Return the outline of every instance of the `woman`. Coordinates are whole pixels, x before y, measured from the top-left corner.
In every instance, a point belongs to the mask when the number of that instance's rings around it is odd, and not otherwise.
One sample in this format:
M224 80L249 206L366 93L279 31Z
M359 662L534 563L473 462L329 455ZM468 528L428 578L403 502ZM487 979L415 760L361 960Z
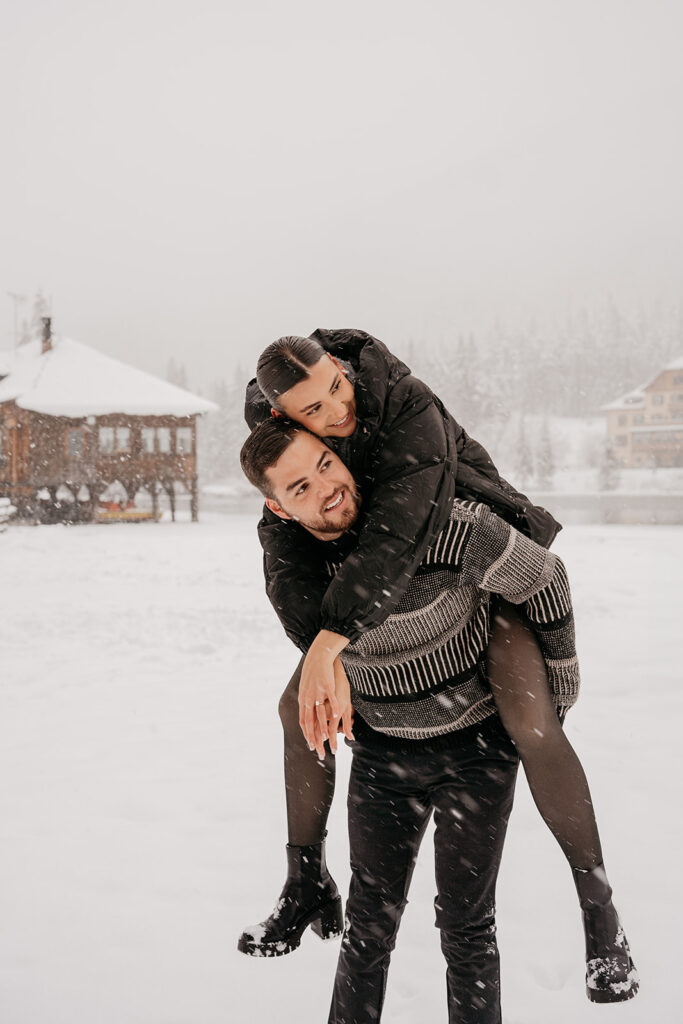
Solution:
M295 948L321 886L331 899L337 893L324 861L324 831L334 788L334 760L321 743L328 738L326 704L336 716L335 662L345 645L387 618L399 600L430 545L445 525L455 495L483 502L542 545L549 546L560 527L551 516L501 479L487 453L453 420L433 393L377 340L359 331L318 331L309 338L283 338L269 346L258 361L257 380L247 388L246 417L251 427L268 415L284 415L308 428L337 450L361 484L364 514L356 545L331 581L303 557L299 541L281 520L267 512L259 525L268 594L287 632L307 655L279 702L285 734L285 773L289 834L289 876L275 913L264 924L240 937L240 949L254 955L272 955ZM587 782L580 764L565 736L559 719L578 695L578 668L554 662L551 651L543 651L543 631L535 636L510 605L499 606L489 644L489 678L500 716L518 750L538 809L558 841L572 869L583 915L586 940L588 996L595 1001L620 1001L636 994L638 981L610 894ZM566 675L555 689L563 698L551 701L549 675L558 672ZM320 761L311 751L316 743Z

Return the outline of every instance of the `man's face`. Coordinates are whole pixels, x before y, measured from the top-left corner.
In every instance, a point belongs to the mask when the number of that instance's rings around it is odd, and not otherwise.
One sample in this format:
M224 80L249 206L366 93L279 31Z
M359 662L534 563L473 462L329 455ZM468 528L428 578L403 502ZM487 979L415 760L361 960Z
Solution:
M356 426L356 407L353 386L348 380L337 362L326 354L308 372L308 376L280 397L281 411L290 419L301 424L320 437L346 437L352 434Z
M354 479L342 461L317 438L303 431L297 431L294 439L266 474L276 499L266 498L266 505L282 519L294 519L320 540L335 540L354 523L357 517L360 503Z

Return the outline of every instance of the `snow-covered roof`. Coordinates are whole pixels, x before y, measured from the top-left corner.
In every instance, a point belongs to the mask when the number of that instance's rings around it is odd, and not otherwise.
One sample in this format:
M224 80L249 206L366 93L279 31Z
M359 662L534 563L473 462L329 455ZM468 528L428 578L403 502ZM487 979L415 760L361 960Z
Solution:
M681 355L671 361L659 370L655 376L644 386L647 391L654 385L661 375L667 371L683 369L683 355Z
M31 342L10 352L0 353L0 367L4 366L7 374L0 382L0 403L13 400L22 408L45 414L78 418L86 416L119 413L133 415L170 415L181 417L218 409L214 403L69 338L53 334L51 350L42 355L40 341Z
M602 411L617 410L626 410L636 408L640 406L644 403L646 397L644 391L639 387L628 392L619 398L601 407Z
M644 384L632 390L613 401L601 407L601 411L620 410L627 410L642 405L646 398L646 391L650 389L664 371L672 370L683 369L683 355L680 355L658 371L655 376L651 378Z

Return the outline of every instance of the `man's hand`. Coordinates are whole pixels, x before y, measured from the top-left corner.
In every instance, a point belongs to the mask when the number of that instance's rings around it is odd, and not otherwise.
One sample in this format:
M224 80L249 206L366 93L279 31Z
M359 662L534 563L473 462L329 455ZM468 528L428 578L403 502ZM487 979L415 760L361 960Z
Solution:
M304 661L299 689L300 725L309 747L317 750L319 756L324 758L324 741L329 738L328 717L332 720L338 720L342 717L336 691L334 662L337 656L349 642L344 636L323 629L318 634L312 644ZM325 701L329 701L329 710L325 705ZM336 737L336 727L332 733Z
M329 743L333 753L337 753L337 733L341 731L348 739L353 740L353 708L351 702L350 688L347 676L341 660L337 657L334 663L335 690L339 711L338 715L333 715L330 710L328 721ZM326 711L330 705L326 703Z

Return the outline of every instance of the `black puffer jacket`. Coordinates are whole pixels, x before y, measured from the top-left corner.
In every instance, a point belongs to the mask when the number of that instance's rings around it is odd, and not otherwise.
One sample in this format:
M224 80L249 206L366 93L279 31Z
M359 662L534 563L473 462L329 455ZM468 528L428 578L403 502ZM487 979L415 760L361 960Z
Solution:
M331 354L350 365L355 391L358 427L350 439L325 439L348 465L360 487L364 501L358 532L335 548L317 541L295 522L281 520L266 509L257 529L263 549L267 593L289 637L305 652L320 629L327 628L351 639L383 622L398 603L433 540L447 523L454 496L480 501L539 543L548 547L561 527L546 510L536 506L500 477L487 451L467 435L434 394L376 338L357 330L317 330L311 335ZM247 386L244 415L251 429L270 415L270 408L254 379ZM345 559L332 581L324 568L326 552Z

